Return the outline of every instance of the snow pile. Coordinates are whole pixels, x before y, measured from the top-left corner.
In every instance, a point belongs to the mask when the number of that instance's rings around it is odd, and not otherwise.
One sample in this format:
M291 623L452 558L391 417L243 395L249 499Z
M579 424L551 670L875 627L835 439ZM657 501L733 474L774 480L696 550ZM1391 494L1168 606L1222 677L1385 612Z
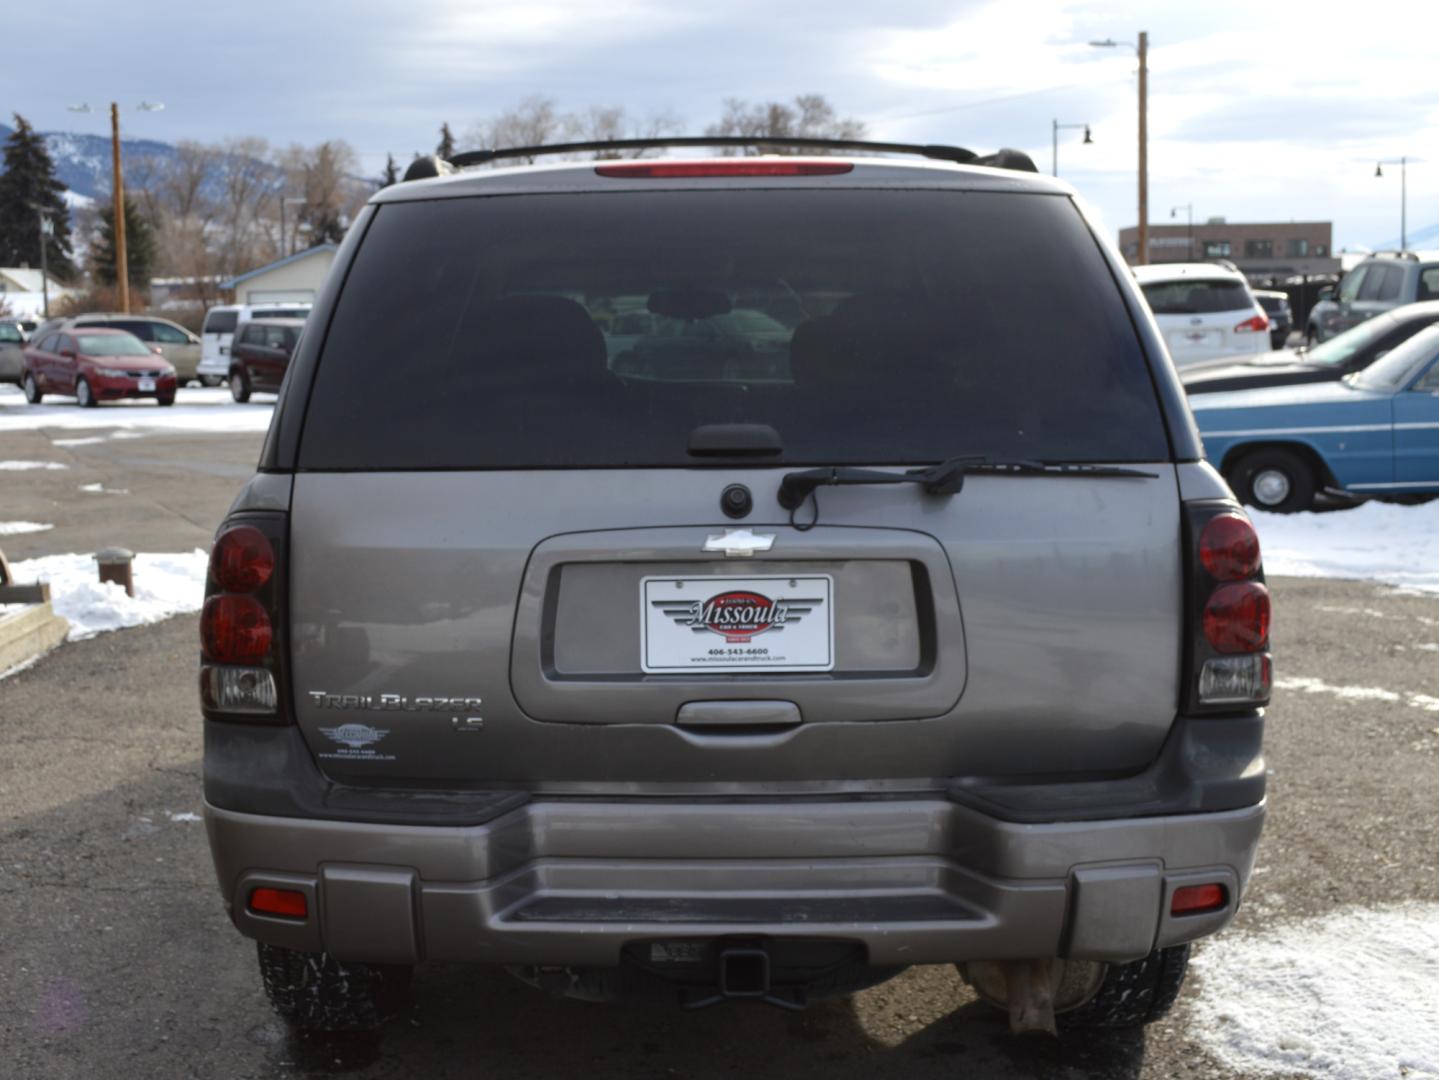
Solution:
M1439 500L1416 506L1369 502L1355 508L1324 513L1274 514L1248 509L1259 535L1265 570L1268 574L1313 577L1372 579L1402 587L1439 592Z
M80 640L107 631L156 622L184 612L198 611L202 604L209 555L198 549L190 553L136 554L133 567L136 596L128 597L120 585L98 581L98 568L92 554L49 555L10 564L18 582L46 581L50 583L52 609L70 622L69 640Z
M243 406L234 402L227 388L185 388L178 391L175 405L163 409L150 399L112 402L95 409L78 409L71 399L47 396L40 406L29 405L18 388L0 384L0 432L45 428L74 430L119 429L111 438L131 437L134 429L171 432L215 433L251 432L260 434L268 429L272 412L267 395ZM71 445L90 445L88 441Z
M0 462L0 471L64 470L70 467L64 463L23 460L5 460Z
M1382 1077L1439 1080L1439 1011L1435 1007L1435 988L1439 986L1439 903L1349 910L1263 932L1226 934L1201 946L1192 965L1202 978L1189 1031L1230 1068L1246 1076L1298 1074L1336 1080L1371 1080Z
M0 521L0 536L7 535L13 535L46 531L54 528L52 524L23 521Z

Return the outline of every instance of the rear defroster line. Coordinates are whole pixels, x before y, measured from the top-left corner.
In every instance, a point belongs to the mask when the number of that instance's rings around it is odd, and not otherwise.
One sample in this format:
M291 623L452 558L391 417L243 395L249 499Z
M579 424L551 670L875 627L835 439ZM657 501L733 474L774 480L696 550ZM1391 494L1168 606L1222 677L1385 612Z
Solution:
M808 531L818 523L819 513L816 491L819 486L873 485L912 483L921 485L925 493L931 495L953 495L961 492L966 475L982 474L1024 476L1144 478L1157 479L1156 473L1126 467L1105 465L1050 463L1022 459L996 460L981 456L950 458L937 464L900 473L852 467L825 467L788 473L782 479L778 493L778 503L790 512L789 524L798 531ZM799 523L797 512L807 499L814 510L808 523Z

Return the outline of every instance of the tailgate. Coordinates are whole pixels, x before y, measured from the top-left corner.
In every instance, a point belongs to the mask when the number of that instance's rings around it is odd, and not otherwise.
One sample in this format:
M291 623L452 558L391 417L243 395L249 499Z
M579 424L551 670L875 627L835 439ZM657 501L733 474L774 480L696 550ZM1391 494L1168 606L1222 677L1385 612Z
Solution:
M323 772L353 784L517 785L552 791L797 790L848 783L910 785L942 776L1136 769L1155 755L1176 714L1182 610L1177 488L1172 465L1153 465L1154 479L971 476L960 495L937 498L907 487L826 490L820 525L802 533L776 507L779 469L297 474L292 525L293 676L296 716ZM737 481L753 488L756 511L742 526L774 544L744 559L703 548L738 525L717 513L719 491Z

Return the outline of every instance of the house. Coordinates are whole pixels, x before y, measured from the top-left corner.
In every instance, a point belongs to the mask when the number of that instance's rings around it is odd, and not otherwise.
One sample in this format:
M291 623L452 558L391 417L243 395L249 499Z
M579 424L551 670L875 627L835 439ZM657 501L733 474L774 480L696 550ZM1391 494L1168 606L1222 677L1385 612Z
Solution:
M234 302L240 304L310 301L314 300L334 260L337 249L336 244L323 244L286 257L223 282L221 288L234 291Z
M45 282L40 270L23 267L14 268L0 267L0 305L16 317L38 317L42 315L44 307ZM49 299L52 304L67 293L66 287L51 275L48 280Z

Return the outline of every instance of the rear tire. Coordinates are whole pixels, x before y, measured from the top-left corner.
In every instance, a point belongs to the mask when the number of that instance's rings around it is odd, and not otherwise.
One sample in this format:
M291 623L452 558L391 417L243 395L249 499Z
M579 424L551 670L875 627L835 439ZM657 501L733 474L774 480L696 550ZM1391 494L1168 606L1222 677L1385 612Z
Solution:
M249 401L251 394L250 382L242 369L236 369L230 376L229 383L232 397L236 403L245 403Z
M397 1014L405 1004L411 972L410 967L341 962L326 953L301 952L258 942L258 963L265 991L278 1016L302 1032L377 1032L387 1018Z
M1242 458L1229 470L1227 478L1236 495L1242 503L1268 512L1293 513L1311 509L1318 484L1314 471L1308 462L1292 451L1276 448L1256 451Z
M1110 965L1098 992L1085 1004L1057 1015L1056 1022L1061 1032L1139 1027L1161 1019L1168 1014L1178 997L1184 982L1191 945L1186 944L1157 950L1143 959L1129 963Z
M96 407L98 403L87 381L83 377L76 380L76 395L77 405L83 408L91 408Z
M43 393L32 373L26 371L22 383L22 390L28 403L34 405L42 404Z

